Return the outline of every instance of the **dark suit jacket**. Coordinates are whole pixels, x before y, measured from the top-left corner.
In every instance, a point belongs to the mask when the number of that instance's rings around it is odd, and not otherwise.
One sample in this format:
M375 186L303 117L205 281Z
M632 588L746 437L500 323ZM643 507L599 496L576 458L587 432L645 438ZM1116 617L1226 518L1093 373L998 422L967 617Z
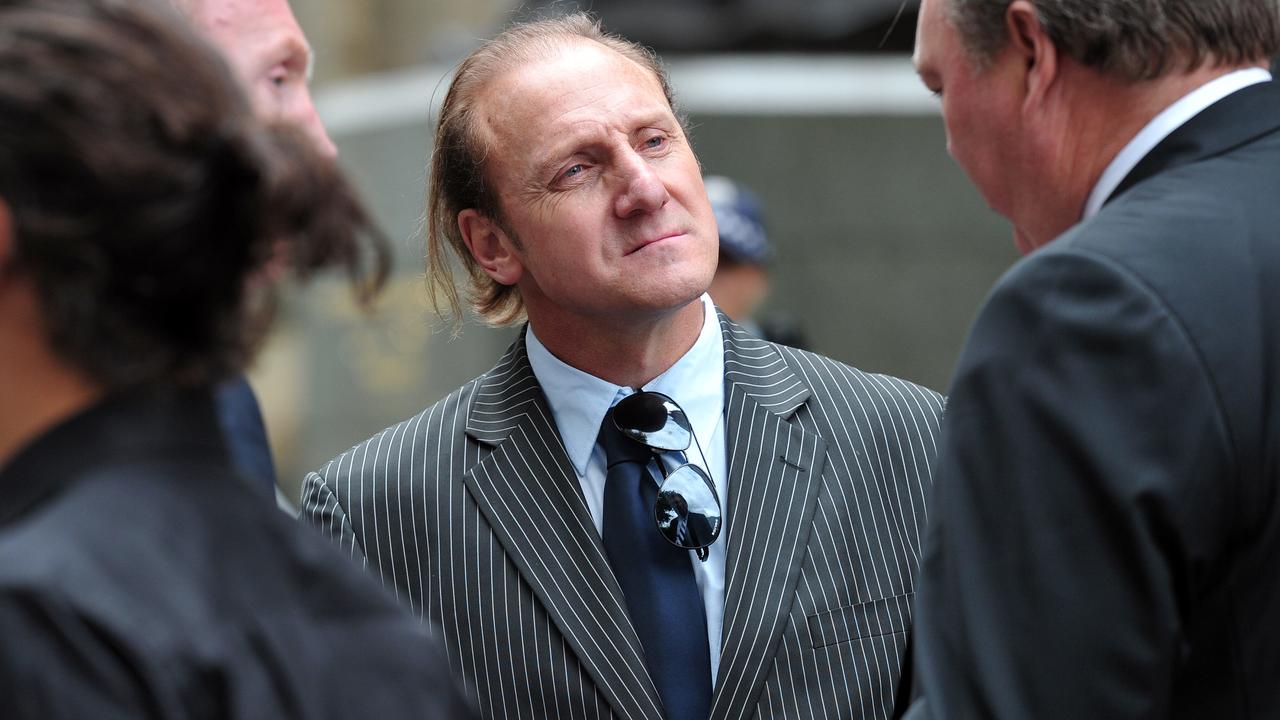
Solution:
M1269 83L1241 90L1209 108L1167 138L1137 166L1099 214L1020 262L999 282L981 313L960 360L949 402L918 604L916 674L934 718L1280 718L1280 131L1280 89Z
M0 469L0 716L7 718L467 718L435 639L334 548L265 502L233 473L218 432L211 393L146 390L115 396L44 434Z
M386 430L336 458L305 480L302 514L326 530L417 612L443 627L451 665L474 690L485 716L493 718L662 718L660 699L646 671L642 649L545 399L529 365L522 335L494 368L419 415ZM886 718L901 669L917 555L941 402L939 395L900 380L861 372L828 359L758 340L721 317L725 340L726 433L729 480L728 547L723 646L711 716L716 719L765 717Z

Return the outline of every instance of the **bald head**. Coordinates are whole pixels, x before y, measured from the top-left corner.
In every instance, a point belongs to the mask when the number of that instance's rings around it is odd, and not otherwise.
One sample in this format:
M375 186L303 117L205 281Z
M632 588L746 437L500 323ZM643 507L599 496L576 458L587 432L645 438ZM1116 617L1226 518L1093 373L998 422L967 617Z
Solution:
M335 155L335 148L320 122L307 85L312 59L310 47L286 0L170 0L176 7L191 19L194 26L222 52L243 85L261 118L294 124L306 131L321 152L330 156Z

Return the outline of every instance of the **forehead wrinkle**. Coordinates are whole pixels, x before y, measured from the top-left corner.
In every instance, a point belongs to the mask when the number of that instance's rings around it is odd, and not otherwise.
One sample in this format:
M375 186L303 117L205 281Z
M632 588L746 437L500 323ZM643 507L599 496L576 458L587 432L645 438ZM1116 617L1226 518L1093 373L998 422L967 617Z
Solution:
M546 103L555 106L559 100L572 95L581 96L581 100L570 107L563 109L545 122L550 128L564 121L572 126L580 126L584 123L595 123L607 127L612 123L598 120L602 115L615 121L614 129L622 129L629 133L633 128L649 123L659 122L665 116L673 116L672 112L657 86L648 89L657 92L656 97L663 98L661 103L653 102L654 95L637 91L637 86L612 80L600 79L589 85L578 87L568 87L558 94L557 101ZM575 119L574 115L583 115L582 119Z
M611 144L610 139L616 132L595 119L585 118L574 123L570 129L556 133L556 139L546 152L532 152L529 165L533 169L527 181L535 183L556 169L560 163L580 153L588 151L605 149Z
M529 165L531 171L527 180L536 184L563 162L580 152L598 151L607 154L615 150L619 144L629 145L633 134L643 127L666 126L674 132L678 129L678 123L669 112L641 107L635 107L633 103L625 103L626 110L616 124L602 121L594 113L573 121L564 129L555 129L553 141L545 152L536 150L531 153ZM562 113L557 120L572 113Z
M529 93L503 92L505 83L495 83L493 89L478 105L486 135L497 145L504 141L509 145L518 145L519 137L512 133L542 133L546 141L534 136L527 144L535 149L524 155L522 166L540 167L570 154L578 148L606 143L609 136L619 134L629 137L636 128L646 124L658 124L671 112L664 107L650 107L628 87L603 81L585 87L565 87L550 98L541 100L535 106L530 103ZM510 118L513 109L531 108L533 122L516 127ZM576 96L585 92L592 94L566 108L559 109L565 96ZM608 106L602 113L599 106L605 102ZM555 109L553 114L542 111L543 106L548 110Z
M600 94L627 92L634 95L635 85L620 83L618 79L634 73L636 77L644 78L643 84L661 98L663 106L671 110L660 82L651 70L613 49L599 43L582 39L575 39L558 48L554 53L541 57L528 59L513 66L492 78L487 84L487 91L507 84L513 90L536 87L539 83L554 92L557 99L566 95L596 91L601 93L583 101L584 105L599 99ZM593 79L592 84L574 85L569 78L540 72L562 61L576 50L594 50L600 56L615 62L620 61L625 68L622 73L610 73ZM525 78L533 81L526 84ZM551 104L551 99L543 104Z
M554 136L557 140L551 146L550 155L557 156L567 154L564 148L608 144L607 138L614 136L629 138L640 128L669 125L674 123L674 118L667 112L641 107L637 107L635 103L623 103L624 108L615 122L607 122L598 118L594 111L584 117L569 120L565 128L556 130ZM555 120L559 120L572 113L563 113Z

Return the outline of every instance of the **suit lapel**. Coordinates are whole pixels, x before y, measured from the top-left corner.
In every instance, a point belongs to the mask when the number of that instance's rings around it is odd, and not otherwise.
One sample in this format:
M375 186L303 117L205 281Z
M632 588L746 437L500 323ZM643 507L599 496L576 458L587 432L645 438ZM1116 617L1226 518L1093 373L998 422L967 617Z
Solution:
M467 435L494 449L465 476L465 483L503 547L617 715L626 718L662 718L660 700L644 666L642 646L630 622L626 606L581 493L581 488L540 388L528 362L522 333L501 361L482 381L467 418Z
M811 394L773 346L750 336L722 315L721 322L725 345L726 427L730 501L725 610L720 664L711 716L714 720L750 716L771 666L789 615L804 557L825 461L826 443L821 437L787 421Z

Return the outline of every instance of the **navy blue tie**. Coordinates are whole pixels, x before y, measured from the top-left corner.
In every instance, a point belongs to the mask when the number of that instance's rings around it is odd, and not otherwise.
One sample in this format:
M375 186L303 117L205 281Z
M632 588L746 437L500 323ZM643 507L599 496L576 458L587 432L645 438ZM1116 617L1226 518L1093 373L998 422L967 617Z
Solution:
M608 469L604 493L603 540L607 555L624 594L634 627L644 646L646 667L661 697L668 720L705 720L709 717L711 696L710 660L704 606L692 570L689 551L671 546L655 527L654 509L658 486L647 465L652 455L646 447L622 435L613 424L612 409L605 417L598 439L605 451Z

